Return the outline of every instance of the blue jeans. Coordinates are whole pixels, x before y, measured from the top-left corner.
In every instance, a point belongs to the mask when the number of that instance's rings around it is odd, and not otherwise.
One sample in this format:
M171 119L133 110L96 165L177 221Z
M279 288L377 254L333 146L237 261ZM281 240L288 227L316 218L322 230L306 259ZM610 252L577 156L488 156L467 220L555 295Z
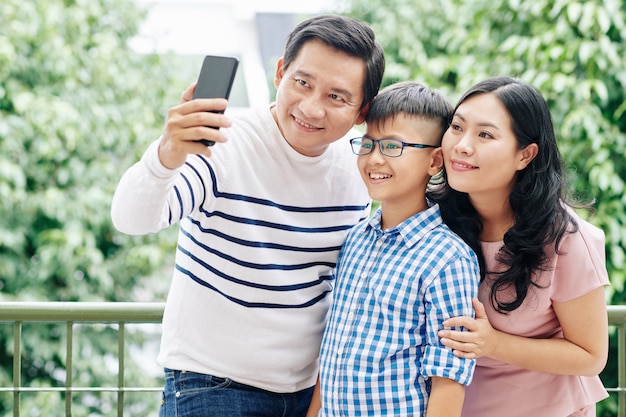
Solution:
M264 390L236 382L230 379L189 372L165 369L165 385L159 417L298 417L304 417L310 403L313 387L298 392L281 394Z

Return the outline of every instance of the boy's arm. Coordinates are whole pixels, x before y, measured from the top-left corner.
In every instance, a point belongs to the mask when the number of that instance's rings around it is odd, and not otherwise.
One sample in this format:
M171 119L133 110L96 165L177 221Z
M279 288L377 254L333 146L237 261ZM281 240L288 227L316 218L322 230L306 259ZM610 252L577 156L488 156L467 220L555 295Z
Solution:
M480 277L478 265L474 258L465 256L455 256L440 272L439 279L434 280L429 292L427 315L429 345L426 350L430 357L427 361L428 369L424 376L430 376L431 386L426 413L426 417L460 417L465 397L465 386L470 383L474 371L475 361L457 361L451 350L441 344L436 335L438 330L443 328L442 322L445 318L454 317L458 314L472 314L472 298L477 296Z
M315 385L310 405L306 415L306 417L316 417L321 407L320 385L319 376Z
M465 386L447 378L441 377L431 377L431 391L429 396L426 417L459 417L461 414L465 393Z
M483 303L475 299L476 318L458 317L447 320L445 325L464 326L468 331L463 332L447 330L439 331L443 344L453 349L455 356L469 358L485 356L520 367L539 372L568 375L583 375L594 376L600 373L606 364L608 348L608 329L604 288L600 287L587 294L566 302L553 302L554 310L563 330L564 337L544 338L533 338L511 334L493 328L485 312Z

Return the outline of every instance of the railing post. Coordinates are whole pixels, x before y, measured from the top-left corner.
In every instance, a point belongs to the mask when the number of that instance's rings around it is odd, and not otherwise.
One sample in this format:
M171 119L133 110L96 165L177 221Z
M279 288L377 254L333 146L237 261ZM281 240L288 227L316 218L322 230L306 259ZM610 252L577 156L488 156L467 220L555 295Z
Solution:
M73 376L73 365L72 361L73 351L73 321L67 321L66 328L66 377L65 392L66 396L65 401L65 409L66 417L71 417L72 413L72 398Z
M13 395L13 402L14 406L13 413L14 417L20 417L20 403L21 371L21 339L22 321L15 321L14 326L14 346L13 369L13 386L14 390Z
M617 360L617 385L621 388L617 395L618 416L626 416L626 323L622 323L622 325L617 327L617 348L622 350L618 351Z
M118 374L118 399L117 403L118 413L118 417L123 417L124 401L124 385L125 353L125 323L122 321L119 322L118 339L118 365L119 369Z

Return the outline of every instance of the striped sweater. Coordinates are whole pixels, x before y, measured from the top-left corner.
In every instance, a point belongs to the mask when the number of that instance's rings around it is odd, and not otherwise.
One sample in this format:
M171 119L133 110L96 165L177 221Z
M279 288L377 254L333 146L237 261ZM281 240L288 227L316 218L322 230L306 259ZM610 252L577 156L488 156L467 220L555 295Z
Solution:
M320 157L307 157L294 151L282 137L268 107L252 111L235 119L227 132L229 143L215 145L212 157L190 156L181 168L172 171L159 164L157 142L151 145L141 159L124 174L113 198L112 218L117 230L130 234L155 233L174 224L180 224L174 273L164 315L159 363L167 368L215 375L276 392L293 392L314 385L317 374L317 359L332 288L331 275L341 245L349 228L367 215L370 201L357 169L347 138L359 135L355 130L333 144Z

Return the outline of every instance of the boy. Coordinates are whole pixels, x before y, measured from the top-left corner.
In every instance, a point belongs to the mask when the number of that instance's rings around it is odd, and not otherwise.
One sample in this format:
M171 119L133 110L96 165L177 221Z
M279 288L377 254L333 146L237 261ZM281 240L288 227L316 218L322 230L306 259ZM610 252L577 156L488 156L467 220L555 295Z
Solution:
M457 358L438 341L437 333L446 318L472 313L472 298L476 296L479 282L479 270L474 252L441 221L438 205L429 205L425 195L430 178L442 169L441 139L453 113L453 107L444 96L417 83L403 82L386 88L374 99L366 116L367 130L365 135L351 140L353 150L358 156L358 168L372 199L380 201L381 206L371 219L361 222L350 231L339 255L332 307L320 354L320 392L316 392L309 414L314 416L321 397L320 416L358 415L363 416L460 416L465 386L471 382L475 360Z
M150 146L140 161L124 174L113 199L112 216L115 227L128 234L154 233L181 221L173 278L165 309L159 363L165 367L165 386L161 411L161 417L208 416L304 416L308 407L318 371L317 358L330 300L330 277L347 230L366 216L370 200L354 166L354 158L349 153L348 132L364 120L364 110L379 88L384 68L384 57L371 29L360 21L340 16L329 15L313 17L296 26L287 39L284 56L278 60L274 83L277 89L276 102L232 120L212 111L226 109L226 99L192 99L194 85L184 92L181 104L169 110L162 137ZM199 138L217 142L212 149L197 142Z

